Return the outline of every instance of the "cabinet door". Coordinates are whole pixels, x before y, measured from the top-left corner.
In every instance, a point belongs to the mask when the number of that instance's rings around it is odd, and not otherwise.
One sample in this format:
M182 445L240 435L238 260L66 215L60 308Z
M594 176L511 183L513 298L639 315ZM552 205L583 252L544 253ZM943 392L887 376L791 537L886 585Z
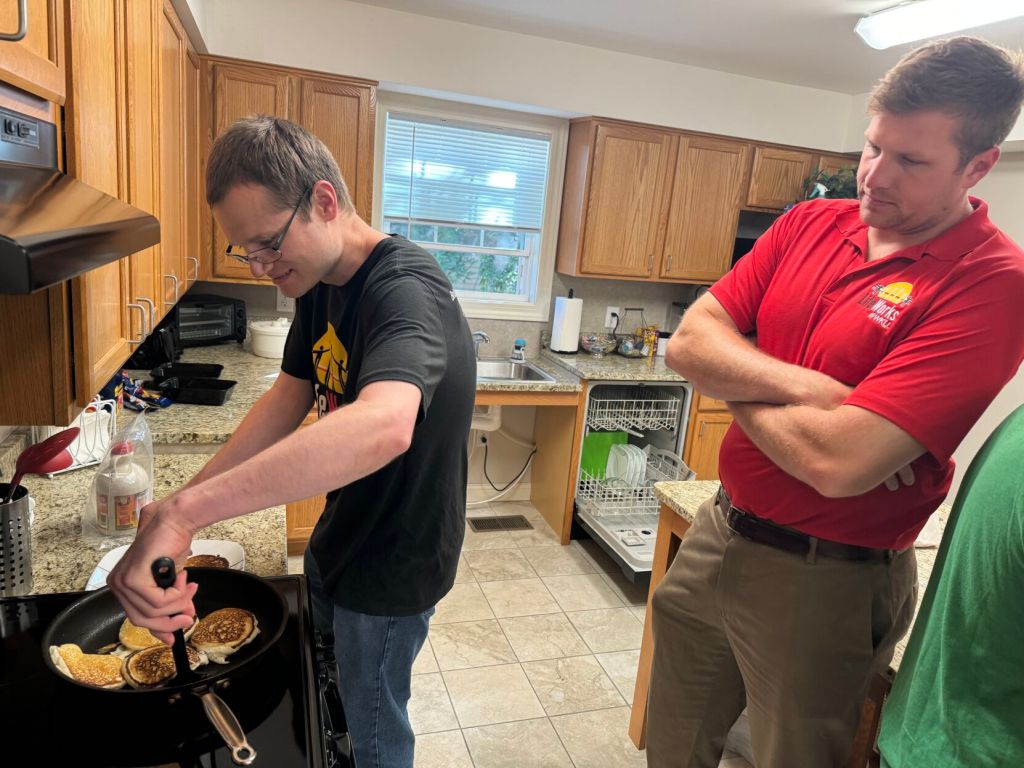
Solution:
M751 207L775 209L779 210L802 199L803 182L811 175L814 157L810 153L759 146L755 150L748 195L746 204Z
M667 200L666 181L672 165L677 136L659 130L617 125L598 125L587 209L581 267L581 274L650 278L661 247Z
M126 158L129 203L159 218L160 212L158 202L160 163L157 142L159 78L156 48L154 42L156 27L156 8L153 3L119 0L124 12L124 43L127 104ZM148 330L152 330L165 313L162 298L162 261L160 244L129 256L129 281L128 302L146 306ZM141 338L144 329L138 311L132 311L129 316L132 339Z
M158 38L160 65L160 103L159 116L160 164L160 208L163 300L166 308L172 307L185 291L186 262L185 257L185 188L184 61L186 53L185 35L170 4L165 2L158 12Z
M123 21L120 4L111 1L75 0L68 5L69 12L71 89L67 102L67 143L69 172L84 182L113 196L126 199L126 176L123 158L124 91L123 70L118 64L119 30ZM120 367L130 354L130 335L125 297L130 293L127 259L122 259L76 277L71 283L74 338L75 393L79 404L86 404Z
M661 277L706 282L714 282L730 268L739 212L750 159L750 144L704 137L684 136L680 140L675 169L661 272Z
M859 158L842 155L823 154L819 156L817 166L818 170L824 171L829 174L833 174L842 169L849 168L856 169L859 164Z
M238 119L255 114L263 114L289 118L289 92L290 80L288 75L257 67L251 68L218 64L213 67L213 138L215 139ZM226 257L224 253L228 242L216 224L212 222L213 264L214 277L254 280L249 267Z
M64 0L27 0L27 34L18 42L0 41L0 80L34 94L46 100L64 104L66 95L64 56ZM0 32L11 34L19 29L19 0L0 0Z
M727 431L732 422L732 416L727 412L698 412L690 426L690 433L685 452L684 461L696 474L698 480L717 480L719 451Z
M206 204L202 192L203 186L200 180L203 172L202 162L200 156L200 67L199 57L189 49L184 61L185 69L185 172L185 193L186 197L185 214L186 245L185 250L187 284L190 288L203 272L200 224L200 208Z
M366 221L370 220L372 212L374 115L375 111L375 89L368 85L348 84L336 81L304 78L301 82L298 122L323 141L336 159L358 214Z

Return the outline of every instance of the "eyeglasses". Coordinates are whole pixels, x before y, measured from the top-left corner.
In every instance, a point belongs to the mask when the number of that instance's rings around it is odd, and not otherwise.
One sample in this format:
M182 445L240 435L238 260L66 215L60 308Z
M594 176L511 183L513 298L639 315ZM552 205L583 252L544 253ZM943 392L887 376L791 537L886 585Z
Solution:
M297 213L302 204L312 191L312 186L306 188L296 205L283 229L277 237L268 245L250 252L240 246L228 244L225 250L226 256L245 264L257 263L263 265L271 264L282 258L281 248L284 240Z

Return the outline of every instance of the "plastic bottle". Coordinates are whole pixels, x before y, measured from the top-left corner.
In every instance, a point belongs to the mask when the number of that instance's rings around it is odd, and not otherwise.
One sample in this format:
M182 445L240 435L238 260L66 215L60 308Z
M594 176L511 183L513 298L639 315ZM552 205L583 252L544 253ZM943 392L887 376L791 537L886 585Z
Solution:
M101 466L96 478L95 490L96 512L96 525L102 531L110 535L133 534L137 528L141 509L153 499L152 486L147 472L135 461L133 444L129 442L120 442L113 445L107 462Z

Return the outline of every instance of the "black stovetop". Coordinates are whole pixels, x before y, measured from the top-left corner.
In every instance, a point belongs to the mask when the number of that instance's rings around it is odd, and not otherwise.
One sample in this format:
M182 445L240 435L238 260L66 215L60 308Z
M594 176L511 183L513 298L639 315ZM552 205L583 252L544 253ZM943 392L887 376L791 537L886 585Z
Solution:
M37 765L142 768L150 766L193 768L225 768L232 765L229 751L207 720L198 697L187 696L173 704L158 696L125 696L84 689L61 678L45 665L41 641L45 628L62 609L83 596L80 592L0 599L0 716L7 754L30 754ZM287 576L267 580L287 601L289 616L282 638L262 655L257 668L218 693L237 717L257 755L254 765L278 768L326 768L347 763L330 734L331 707L323 704L324 664L315 642L307 583L303 576Z

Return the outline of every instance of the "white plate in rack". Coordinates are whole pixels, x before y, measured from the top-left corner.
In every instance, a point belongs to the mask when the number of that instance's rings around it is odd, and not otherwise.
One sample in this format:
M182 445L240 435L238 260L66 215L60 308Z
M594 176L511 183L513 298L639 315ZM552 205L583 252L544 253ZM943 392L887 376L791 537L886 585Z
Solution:
M239 544L226 540L193 540L191 547L193 555L207 554L212 555L219 555L227 559L231 569L244 570L245 562L244 550ZM108 552L97 565L90 577L85 587L86 591L98 589L106 585L106 579L108 575L127 550L129 545L123 545Z

